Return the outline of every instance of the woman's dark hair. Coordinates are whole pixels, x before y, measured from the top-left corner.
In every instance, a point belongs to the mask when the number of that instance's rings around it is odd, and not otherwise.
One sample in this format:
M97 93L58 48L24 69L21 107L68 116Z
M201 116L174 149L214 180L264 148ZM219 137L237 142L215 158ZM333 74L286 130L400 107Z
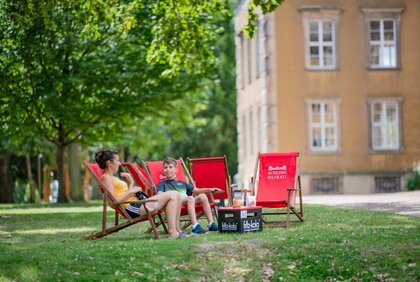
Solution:
M112 161L114 159L114 155L117 154L118 154L118 152L110 150L102 150L95 153L95 160L101 169L105 169L106 168L106 164L108 160Z

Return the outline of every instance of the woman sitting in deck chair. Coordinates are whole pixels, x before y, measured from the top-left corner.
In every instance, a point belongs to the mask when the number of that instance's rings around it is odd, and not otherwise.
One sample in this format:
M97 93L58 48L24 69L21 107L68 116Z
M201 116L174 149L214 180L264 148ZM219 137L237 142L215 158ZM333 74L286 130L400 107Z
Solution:
M129 184L128 184L113 175L118 171L120 165L121 165L117 151L105 150L101 150L95 154L95 160L104 173L101 179L106 187L105 188L115 197L118 202L131 201L135 201L139 199L136 193L141 192L141 188L137 186L134 186L134 181L129 173L121 173L121 176L127 180ZM149 199L158 199L157 205L149 208L150 202L146 205L151 212L153 210L157 212L162 209L165 209L166 216L168 224L168 232L170 237L175 238L185 237L185 233L180 230L179 224L179 220L182 202L181 195L175 191L171 191L155 195ZM122 205L130 216L135 217L146 214L145 207L135 203L126 204L128 203Z

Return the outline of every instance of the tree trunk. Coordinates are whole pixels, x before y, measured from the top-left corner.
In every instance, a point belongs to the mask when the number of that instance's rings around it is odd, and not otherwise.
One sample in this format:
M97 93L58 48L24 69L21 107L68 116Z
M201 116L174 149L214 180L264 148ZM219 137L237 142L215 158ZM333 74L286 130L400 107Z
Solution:
M46 163L43 168L43 176L44 174L43 181L43 200L45 203L49 203L49 198L51 193L51 189L50 187L51 183L50 176L50 169L48 165Z
M69 145L68 152L67 157L68 155L68 159L70 178L70 184L71 184L70 188L71 194L70 192L71 198L75 201L83 201L83 195L81 171L81 163L79 151L80 151L79 144L75 143Z
M25 154L25 156L27 172L28 183L30 188L30 203L35 203L35 188L34 186L32 173L31 162L29 154Z
M38 154L37 157L37 186L39 194L39 199L42 200L42 194L43 196L42 189L42 179L41 162L42 154Z
M125 145L121 144L119 146L119 153L118 151L119 157L121 162L125 162L125 153L124 146Z
M82 184L83 190L84 201L88 203L91 200L92 186L90 183L90 172L85 169L84 168L83 186ZM88 148L86 147L84 147L82 153L82 159L88 161L89 157Z
M64 167L64 175L66 196L68 201L71 202L72 202L72 200L70 194L71 181L70 180L70 168L69 168L67 155L65 152Z
M58 198L58 202L61 203L65 203L69 202L68 198L66 194L66 188L65 173L64 162L66 146L64 145L58 145L57 148L57 158L58 178L59 185Z
M6 152L0 155L0 203L12 203L13 201L12 188L10 184L9 169L9 154Z

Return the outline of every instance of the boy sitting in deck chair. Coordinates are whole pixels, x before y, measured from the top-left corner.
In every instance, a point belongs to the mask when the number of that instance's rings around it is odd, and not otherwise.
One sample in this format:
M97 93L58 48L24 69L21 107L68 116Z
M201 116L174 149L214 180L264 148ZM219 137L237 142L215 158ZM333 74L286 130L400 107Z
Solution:
M202 234L207 232L207 230L201 227L197 220L195 208L195 204L202 204L203 210L208 222L208 231L218 231L218 226L213 220L211 208L207 197L205 193L222 191L221 189L215 188L196 188L183 181L179 181L176 179L177 163L175 159L167 157L163 162L163 174L165 175L166 179L159 182L157 186L158 193L169 191L178 191L182 197L182 203L188 207L188 214L190 218L192 226L192 233L197 234Z

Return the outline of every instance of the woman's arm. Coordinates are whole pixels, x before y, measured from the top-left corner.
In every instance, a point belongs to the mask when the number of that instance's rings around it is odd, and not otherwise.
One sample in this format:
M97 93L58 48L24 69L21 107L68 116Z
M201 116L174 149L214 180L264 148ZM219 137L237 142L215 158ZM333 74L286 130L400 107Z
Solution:
M121 172L121 177L124 177L128 182L128 188L129 190L133 188L134 184L134 181L131 175L131 174L125 172Z
M118 203L124 202L129 196L137 192L141 191L141 188L136 186L134 187L133 188L133 183L128 184L130 185L128 189L124 194L120 195L117 197L116 198L115 193L112 177L107 175L103 175L105 176L102 179L102 181L109 193L110 193L114 196Z

